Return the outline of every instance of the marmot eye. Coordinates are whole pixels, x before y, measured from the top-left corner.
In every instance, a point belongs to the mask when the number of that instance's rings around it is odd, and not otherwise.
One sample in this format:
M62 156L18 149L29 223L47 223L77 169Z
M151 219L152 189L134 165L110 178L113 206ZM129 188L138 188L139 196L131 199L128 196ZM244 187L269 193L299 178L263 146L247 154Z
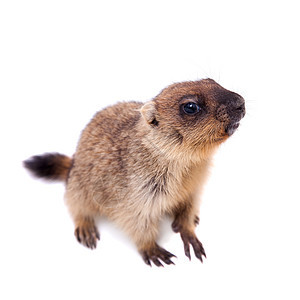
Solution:
M191 102L184 104L183 109L183 110L186 114L191 115L198 113L200 110L200 109L199 105L193 102Z

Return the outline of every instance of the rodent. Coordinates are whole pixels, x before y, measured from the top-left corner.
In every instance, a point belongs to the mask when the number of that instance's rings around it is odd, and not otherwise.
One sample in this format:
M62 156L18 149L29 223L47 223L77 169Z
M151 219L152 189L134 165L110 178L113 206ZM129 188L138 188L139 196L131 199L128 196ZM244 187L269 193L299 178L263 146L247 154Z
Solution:
M91 249L95 248L100 237L94 218L103 215L118 224L132 239L146 264L151 265L151 262L158 266L165 264L173 264L173 254L160 247L156 242L160 220L167 214L174 218L172 229L181 235L186 256L190 259L190 244L193 248L196 257L202 261L206 255L202 244L195 235L195 227L199 223L198 210L198 196L205 182L212 157L218 146L234 133L245 114L245 101L241 96L224 88L212 79L175 83L165 88L154 98L146 103L138 102L121 102L99 111L82 132L75 154L72 158L58 153L49 153L32 157L24 162L24 166L36 176L44 179L64 181L66 185L65 200L75 224L75 235L78 241Z

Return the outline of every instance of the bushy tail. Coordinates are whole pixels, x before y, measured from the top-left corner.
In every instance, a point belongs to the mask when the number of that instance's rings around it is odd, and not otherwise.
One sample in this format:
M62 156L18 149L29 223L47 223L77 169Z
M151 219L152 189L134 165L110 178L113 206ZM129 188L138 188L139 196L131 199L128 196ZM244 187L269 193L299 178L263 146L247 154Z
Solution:
M25 168L29 170L35 177L41 178L54 181L66 181L68 177L70 170L72 166L72 158L58 153L46 153L46 154L34 156L23 162Z

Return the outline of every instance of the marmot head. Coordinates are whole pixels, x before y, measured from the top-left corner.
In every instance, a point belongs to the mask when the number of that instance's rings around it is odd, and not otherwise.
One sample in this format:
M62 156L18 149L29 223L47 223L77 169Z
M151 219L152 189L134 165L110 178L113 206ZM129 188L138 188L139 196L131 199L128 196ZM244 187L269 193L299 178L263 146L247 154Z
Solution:
M168 144L172 147L180 146L181 149L189 149L195 152L199 151L206 152L214 148L232 135L239 125L239 121L245 116L245 103L243 98L236 93L227 90L211 79L203 79L203 80L178 83L173 84L166 88L152 100L146 103L141 109L141 113L150 129L154 138L163 146Z

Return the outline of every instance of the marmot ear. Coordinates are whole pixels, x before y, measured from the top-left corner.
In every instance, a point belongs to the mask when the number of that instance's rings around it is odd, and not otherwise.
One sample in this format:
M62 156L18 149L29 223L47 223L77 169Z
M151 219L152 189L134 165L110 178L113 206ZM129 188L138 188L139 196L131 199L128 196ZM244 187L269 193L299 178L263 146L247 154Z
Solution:
M148 124L152 126L158 126L157 114L157 110L156 110L154 101L149 101L145 103L140 110L141 113L143 117Z

